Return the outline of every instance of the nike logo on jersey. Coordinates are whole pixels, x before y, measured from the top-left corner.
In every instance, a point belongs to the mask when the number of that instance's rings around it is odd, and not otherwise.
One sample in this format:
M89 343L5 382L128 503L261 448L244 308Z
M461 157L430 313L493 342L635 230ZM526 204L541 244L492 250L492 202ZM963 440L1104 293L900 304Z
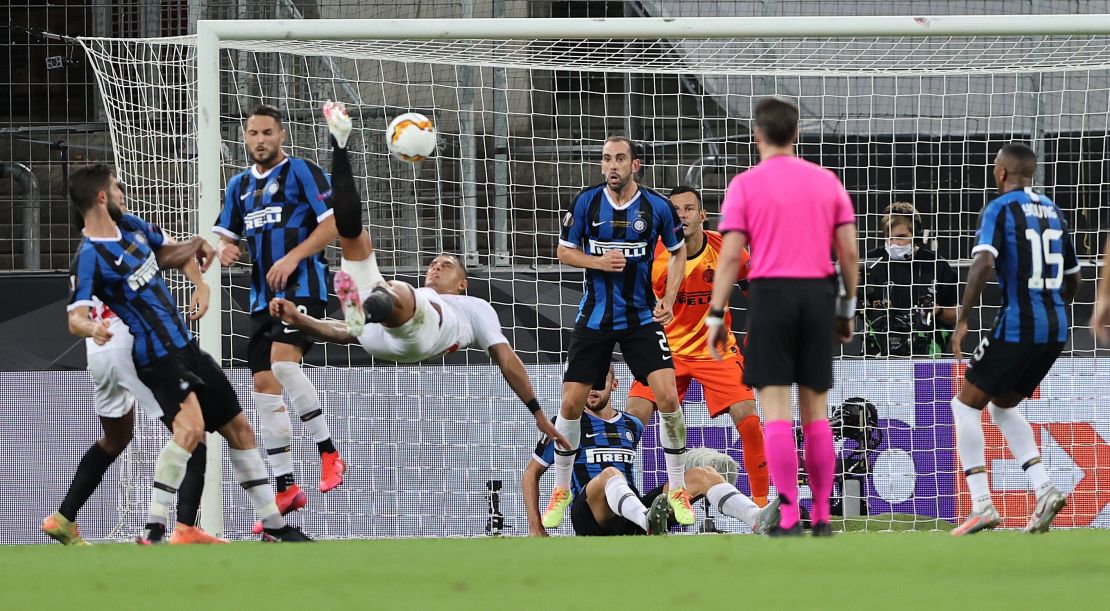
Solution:
M124 254L122 254L114 261L114 265L118 266L121 265L124 258Z
M602 220L604 221L597 221L591 222L591 223L593 227L597 227L607 223L610 221Z
M589 434L591 433L588 433L584 436L588 439L590 439L598 436L600 434L595 433Z
M288 334L292 333L296 333L299 329L291 328L288 327L283 329L283 333Z

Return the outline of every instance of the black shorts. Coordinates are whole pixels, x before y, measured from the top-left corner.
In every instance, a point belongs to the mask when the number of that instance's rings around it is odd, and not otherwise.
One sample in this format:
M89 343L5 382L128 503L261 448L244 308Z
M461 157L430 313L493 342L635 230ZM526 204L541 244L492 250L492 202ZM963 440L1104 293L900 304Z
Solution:
M673 357L662 326L654 322L634 329L614 331L600 331L577 326L572 331L563 381L589 384L596 389L602 389L611 364L614 347L619 344L625 361L635 379L643 384L647 384L648 375L657 370L674 368Z
M167 356L139 369L140 380L150 388L164 413L164 420L168 426L180 410L180 405L191 392L195 393L199 402L207 431L213 432L229 422L242 411L237 395L220 366L194 342L190 342L185 348L179 349Z
M252 374L271 369L271 349L274 342L294 345L300 348L303 356L307 354L315 343L315 339L305 332L290 328L286 323L271 316L267 308L251 315L251 331L247 351L248 364ZM302 298L289 300L296 304L298 310L315 318L323 318L326 313L326 303L315 299Z
M579 536L632 536L647 534L640 526L619 515L615 516L601 525L598 524L587 501L587 496L584 491L571 502L571 521L575 534ZM640 498L645 507L650 507L656 498L662 494L663 490L661 485Z
M973 355L966 370L966 380L993 398L1002 396L1015 391L1026 397L1031 397L1039 384L1045 377L1065 347L1064 343L1033 344L1029 343L1014 343L991 339L988 335L983 338Z
M747 343L744 350L745 364L743 383L758 389L767 386L788 386L795 383L817 391L825 391L832 387L832 364L835 335L835 312L836 284L830 279L760 279L750 282Z

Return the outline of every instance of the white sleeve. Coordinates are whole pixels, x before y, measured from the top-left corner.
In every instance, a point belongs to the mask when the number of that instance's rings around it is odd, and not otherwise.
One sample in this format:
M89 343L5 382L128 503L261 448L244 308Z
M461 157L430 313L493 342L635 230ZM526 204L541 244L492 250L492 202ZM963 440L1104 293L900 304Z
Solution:
M492 346L509 342L502 332L501 324L495 311L489 303L476 297L465 300L464 307L471 321L474 337L474 346L486 351Z

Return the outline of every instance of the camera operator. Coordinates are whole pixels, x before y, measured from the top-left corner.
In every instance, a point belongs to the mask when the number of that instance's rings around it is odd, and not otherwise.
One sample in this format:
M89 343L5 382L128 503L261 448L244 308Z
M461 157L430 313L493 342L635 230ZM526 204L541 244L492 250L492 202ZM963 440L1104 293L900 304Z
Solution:
M865 354L871 356L910 356L925 357L938 356L946 351L947 339L956 322L957 310L957 277L950 264L923 246L924 227L920 216L911 203L895 202L886 208L882 222L884 245L868 252L865 259L861 285L864 297L863 313L866 329Z

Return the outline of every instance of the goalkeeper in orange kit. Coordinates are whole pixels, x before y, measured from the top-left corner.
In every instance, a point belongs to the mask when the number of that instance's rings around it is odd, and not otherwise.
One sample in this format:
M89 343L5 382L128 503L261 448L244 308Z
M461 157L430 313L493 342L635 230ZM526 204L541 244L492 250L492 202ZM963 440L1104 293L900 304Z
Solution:
M706 215L699 192L692 187L678 186L671 191L669 198L677 213L682 226L687 252L685 275L673 308L674 317L664 328L673 354L677 386L681 401L694 378L701 384L711 418L728 412L740 435L745 469L748 474L753 500L761 506L766 505L769 485L762 427L756 411L754 391L742 382L744 359L732 334L727 335L726 355L723 361L715 361L710 355L704 321L708 313L717 261L722 241L721 234L703 229ZM655 407L654 396L647 386L636 382L631 386L626 410L647 424ZM668 252L658 243L652 270L653 288L659 296L666 287ZM740 281L746 276L748 255L746 251L742 253ZM731 324L730 315L726 312L724 325L728 328Z

